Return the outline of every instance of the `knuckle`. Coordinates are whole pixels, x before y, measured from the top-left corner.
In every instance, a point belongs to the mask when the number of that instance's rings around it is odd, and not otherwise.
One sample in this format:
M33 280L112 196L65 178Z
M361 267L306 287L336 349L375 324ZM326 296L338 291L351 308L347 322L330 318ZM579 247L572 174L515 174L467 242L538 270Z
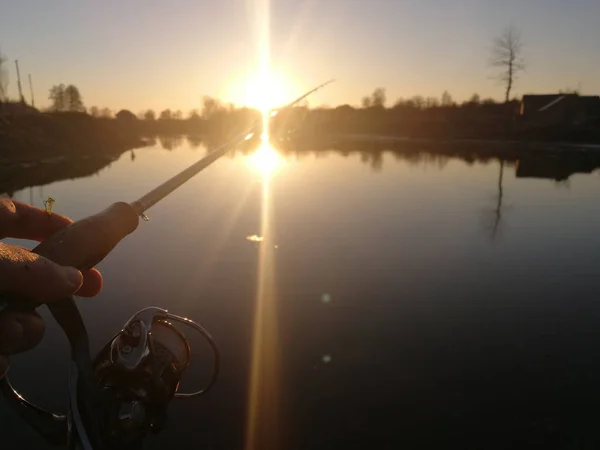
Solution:
M10 199L5 198L1 198L3 199L0 199L0 211L5 211L14 213L16 210L15 202Z

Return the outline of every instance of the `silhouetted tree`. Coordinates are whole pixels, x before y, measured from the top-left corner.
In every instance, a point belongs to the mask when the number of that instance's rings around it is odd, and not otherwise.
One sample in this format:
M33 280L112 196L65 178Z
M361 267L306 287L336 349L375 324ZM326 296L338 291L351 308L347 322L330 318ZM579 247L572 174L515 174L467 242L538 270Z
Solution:
M91 106L89 110L89 114L94 117L99 117L100 115L100 111L98 107L94 106Z
M161 112L159 116L159 119L164 120L168 120L172 118L172 113L170 109L166 109Z
M213 98L208 96L203 96L203 106L201 114L202 118L206 119L210 119L218 113L224 110L224 108L219 101Z
M115 118L120 121L125 121L125 122L129 121L133 121L137 120L137 119L136 115L131 112L131 111L123 109L124 110L120 110L116 115Z
M475 93L470 98L467 103L471 105L479 105L481 101L480 98L479 94Z
M439 106L439 102L437 98L433 97L427 97L425 100L425 108L434 108Z
M514 26L510 26L499 36L493 39L490 59L489 64L498 71L494 76L499 82L505 86L505 103L509 102L511 91L515 83L519 73L525 70L525 64L522 55L523 45L520 32Z
M199 115L197 110L195 109L193 109L189 112L188 119L193 121L198 120L200 119L200 115Z
M372 94L371 97L371 103L373 107L385 107L386 100L386 92L384 88L376 88Z
M452 97L448 92L449 91L444 91L441 97L441 105L445 107L452 106L454 103Z
M113 115L112 110L106 107L102 109L100 113L102 118L112 118Z
M81 95L77 87L71 84L64 89L64 105L66 111L75 112L81 112L85 110L83 103Z
M395 102L392 108L397 109L405 107L407 102L402 98L398 98Z
M143 116L145 120L152 121L156 119L156 115L154 111L151 109L150 109L145 112L144 116Z
M57 112L65 111L66 107L65 98L65 92L66 88L64 84L60 83L62 84L52 86L49 93L49 99L51 102L50 110Z
M66 86L62 83L51 87L49 95L51 102L50 111L61 112L67 111L72 112L84 112L85 108L82 101L81 95L77 87L73 85Z
M415 96L413 96L410 100L415 108L418 109L423 109L425 104L425 101L423 97L419 95Z
M9 79L8 70L5 66L6 62L9 60L5 57L0 50L0 102L6 101L8 97L8 91L7 93Z
M364 108L366 109L371 107L372 105L372 100L370 96L366 96L362 98L361 103L362 108Z
M177 110L172 114L172 118L176 120L180 120L182 119L183 115L181 110Z

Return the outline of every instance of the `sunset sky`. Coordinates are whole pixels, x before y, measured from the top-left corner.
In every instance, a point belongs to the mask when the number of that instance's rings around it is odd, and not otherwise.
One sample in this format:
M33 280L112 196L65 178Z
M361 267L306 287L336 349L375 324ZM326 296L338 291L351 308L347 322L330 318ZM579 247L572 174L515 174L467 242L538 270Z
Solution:
M388 102L418 94L438 97L447 89L456 100L464 100L476 91L483 97L502 98L502 89L492 81L486 63L491 39L511 23L521 29L525 44L524 53L528 69L516 86L515 94L554 92L562 88L580 88L583 93L600 95L600 25L600 0L324 0L179 0L165 1L137 0L96 2L76 0L21 0L0 6L0 49L10 60L10 95L18 96L13 60L18 57L25 86L27 74L32 73L37 106L47 106L48 90L53 83L73 83L81 89L85 105L137 111L148 108L189 110L200 107L203 94L240 104L252 102L256 95L248 94L248 85L261 86L254 75L260 72L261 42L270 41L270 62L280 81L275 97L289 100L331 77L339 81L311 98L311 105L359 104L361 97L380 85L387 89Z

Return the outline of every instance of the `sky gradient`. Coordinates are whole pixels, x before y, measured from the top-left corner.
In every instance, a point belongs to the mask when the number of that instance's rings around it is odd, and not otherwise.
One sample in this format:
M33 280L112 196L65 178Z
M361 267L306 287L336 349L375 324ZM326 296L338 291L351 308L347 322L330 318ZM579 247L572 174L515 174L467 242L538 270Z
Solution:
M351 0L189 0L158 1L142 0L87 2L76 0L22 0L0 7L0 50L11 60L9 94L17 98L17 84L12 61L18 57L25 89L27 74L32 73L37 106L46 106L50 86L62 82L79 86L85 105L133 110L173 108L185 111L200 107L203 94L240 104L246 100L241 90L250 74L258 71L261 59L259 43L269 36L271 64L289 80L289 99L332 77L339 81L310 98L310 106L349 104L358 105L363 96L379 86L387 88L388 102L418 94L439 97L445 89L461 102L476 92L483 97L503 98L503 89L490 79L490 69L486 66L491 39L512 23L522 31L527 71L516 84L514 94L551 93L563 88L578 88L585 94L600 94L600 25L600 1L596 0Z

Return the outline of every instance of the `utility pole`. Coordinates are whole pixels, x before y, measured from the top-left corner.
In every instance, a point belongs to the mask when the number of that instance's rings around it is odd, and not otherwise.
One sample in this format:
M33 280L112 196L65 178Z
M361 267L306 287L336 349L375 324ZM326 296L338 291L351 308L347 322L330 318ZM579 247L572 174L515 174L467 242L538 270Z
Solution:
M19 95L21 103L25 103L25 100L22 92L22 88L19 69L18 60L15 60L15 61L17 76L18 87Z
M31 106L34 107L35 107L34 95L33 90L32 79L31 74L28 75L30 91L31 99Z

